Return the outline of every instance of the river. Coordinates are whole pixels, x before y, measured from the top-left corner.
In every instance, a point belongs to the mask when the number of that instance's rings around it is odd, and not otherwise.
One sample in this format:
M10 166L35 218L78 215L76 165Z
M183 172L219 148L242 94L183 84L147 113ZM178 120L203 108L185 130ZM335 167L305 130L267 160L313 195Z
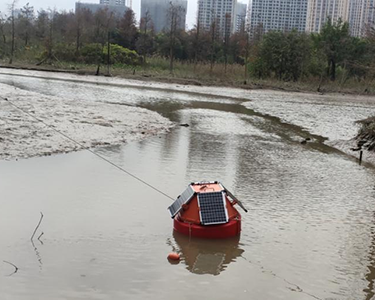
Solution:
M242 212L242 233L238 239L207 241L187 238L173 233L171 219L167 210L171 200L86 151L0 162L0 259L17 264L18 272L11 275L15 268L7 263L0 264L0 295L5 300L120 299L289 299L372 299L374 295L375 265L375 169L369 165L359 166L356 160L325 144L326 139L351 138L355 131L351 121L369 116L374 112L375 103L365 98L352 99L336 96L321 96L264 91L245 91L221 88L182 87L164 84L112 85L110 79L105 82L85 82L57 79L52 76L30 76L30 72L11 73L0 71L0 82L43 94L84 101L115 101L153 110L177 123L188 123L189 127L176 126L168 133L124 145L98 148L94 151L169 195L176 198L191 181L219 180L243 202L250 212ZM30 242L30 238L39 219L41 211L45 215L37 235L44 233L41 238ZM182 258L179 264L170 264L166 256L173 251L179 252ZM304 145L299 141L310 136L312 141Z

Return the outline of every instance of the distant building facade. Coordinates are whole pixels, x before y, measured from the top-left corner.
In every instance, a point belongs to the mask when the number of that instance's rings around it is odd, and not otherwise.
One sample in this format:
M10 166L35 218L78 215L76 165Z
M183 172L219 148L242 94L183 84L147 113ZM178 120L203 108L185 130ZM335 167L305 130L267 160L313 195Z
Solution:
M223 37L226 34L235 32L235 11L237 0L198 0L198 18L199 26L206 31L210 31L215 25L215 30L220 33Z
M365 36L369 28L375 28L375 0L360 0L356 1L351 1L349 5L349 15L348 19L350 30L351 35L358 37Z
M100 4L109 5L117 6L115 5L124 6L125 6L125 0L100 0Z
M340 19L345 22L349 21L349 0L309 0L306 28L306 32L320 32L326 22L329 18L336 23Z
M264 33L274 30L279 31L291 31L295 29L300 32L304 32L306 27L307 10L308 6L308 0L249 0L248 19L248 24L250 28L250 34L253 35L258 30Z
M330 19L333 23L337 23L340 19L344 22L349 22L350 35L359 37L365 35L368 28L375 26L375 0L310 0L308 10L308 14L306 26L306 31L311 32L320 32L326 22Z
M94 14L98 11L102 9L108 9L108 11L112 12L121 18L128 9L129 8L124 5L114 5L102 4L88 3L76 2L75 6L75 10L76 12L80 9L87 9L91 11Z
M180 29L185 30L186 19L187 7L187 0L141 0L141 18L145 17L147 13L151 20L155 32L158 33L162 31L168 31L170 27L170 17L169 12L172 5L178 8L177 24L177 28Z
M237 2L235 7L234 24L234 32L240 32L245 29L246 18L247 10L247 4Z

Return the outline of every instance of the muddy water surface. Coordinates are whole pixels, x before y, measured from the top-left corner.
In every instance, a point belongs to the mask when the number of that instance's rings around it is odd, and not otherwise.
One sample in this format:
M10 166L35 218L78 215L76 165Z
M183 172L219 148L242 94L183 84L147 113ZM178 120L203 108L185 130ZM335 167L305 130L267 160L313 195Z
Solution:
M0 163L0 259L15 263L20 269L12 276L13 267L5 263L0 264L0 295L5 299L180 299L358 299L370 299L374 296L375 262L375 170L367 166L358 166L356 161L323 144L328 135L302 127L299 122L288 123L287 118L266 112L254 93L253 103L229 98L93 84L75 83L0 74L0 82L43 93L84 101L110 101L119 104L139 105L158 112L178 123L188 123L191 127L176 126L170 133L126 145L95 149L98 153L174 197L180 194L189 182L203 180L220 180L250 209L247 214L243 213L243 229L240 238L223 241L205 241L188 238L172 233L172 222L166 209L171 201L86 151ZM39 233L44 232L40 242L31 243L29 239L39 219L40 211L45 215ZM181 252L182 261L172 266L165 258L170 251ZM354 102L350 110L357 115L371 114L374 107L370 103L365 111ZM314 141L302 146L299 140L311 135ZM351 135L340 124L340 136ZM320 122L332 122L324 116ZM341 114L337 123L344 122ZM293 109L288 105L286 111Z

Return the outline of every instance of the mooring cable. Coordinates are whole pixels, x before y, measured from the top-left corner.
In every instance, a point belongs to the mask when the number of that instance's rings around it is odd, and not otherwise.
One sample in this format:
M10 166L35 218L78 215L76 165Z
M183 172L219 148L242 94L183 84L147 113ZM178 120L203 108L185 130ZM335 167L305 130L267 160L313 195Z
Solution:
M50 125L49 125L42 120L31 114L15 104L8 99L9 98L0 97L2 99L11 105L25 114L31 117L50 129L61 135L67 139L78 145L84 150L86 150L118 169L123 172L137 180L147 186L161 194L166 197L172 200L176 200L174 198L165 193L159 189L148 183L144 180L135 175L118 165L101 155L93 151L85 146L79 142L75 140L66 134L54 128Z

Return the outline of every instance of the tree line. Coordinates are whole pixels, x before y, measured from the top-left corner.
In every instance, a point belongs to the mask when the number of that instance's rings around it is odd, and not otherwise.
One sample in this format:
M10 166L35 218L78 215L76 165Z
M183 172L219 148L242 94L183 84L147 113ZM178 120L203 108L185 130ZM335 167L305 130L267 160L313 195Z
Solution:
M300 33L296 31L287 32L273 31L264 34L261 25L251 32L244 23L239 32L232 34L226 28L220 29L214 20L210 30L204 30L199 23L192 29L187 31L178 28L179 8L171 4L168 13L169 24L162 33L155 34L151 17L147 12L137 25L133 10L127 10L123 16L119 16L104 8L94 13L87 9L82 8L74 12L50 10L42 10L35 12L34 8L28 4L17 10L15 0L9 6L7 14L0 14L0 58L12 64L14 60L33 62L40 64L58 61L96 65L98 74L101 66L120 65L140 65L147 66L152 58L157 57L168 60L170 72L173 72L175 61L195 65L209 65L211 71L217 63L223 65L225 73L228 65L238 65L243 67L244 82L250 77L262 79L272 78L284 81L295 81L312 78L335 81L339 79L344 82L349 79L373 81L375 74L375 31L370 27L365 38L350 37L348 24L341 21L334 23L328 20L320 33L314 34Z

